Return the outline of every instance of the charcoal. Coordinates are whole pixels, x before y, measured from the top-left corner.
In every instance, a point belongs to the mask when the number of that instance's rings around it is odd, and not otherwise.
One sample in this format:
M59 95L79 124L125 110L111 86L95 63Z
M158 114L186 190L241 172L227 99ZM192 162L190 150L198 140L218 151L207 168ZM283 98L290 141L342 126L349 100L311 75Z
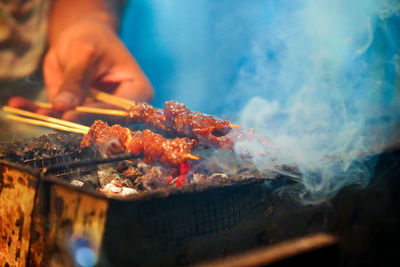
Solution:
M97 172L98 179L102 188L113 180L118 180L120 177L116 169L111 166L107 165L108 166L101 166Z
M135 185L143 190L151 190L162 187L167 186L169 183L169 177L171 177L164 172L163 173L162 167L158 166L154 166L156 167L151 167L145 174L141 176L136 178L135 183Z
M207 149L203 151L197 151L202 160L190 162L194 165L186 171L178 166L173 167L157 163L147 164L142 159L128 160L94 166L85 166L78 171L74 169L71 174L70 169L66 170L68 175L57 175L57 177L85 190L102 192L112 196L132 195L138 192L145 193L167 195L171 193L180 191L205 190L209 188L258 180L273 179L282 173L270 171L266 173L259 172L252 163L235 158L235 154L224 151L220 152ZM53 159L61 157L61 164L65 160L81 160L89 158L96 158L97 153L89 148L85 149L80 148L81 135L75 134L52 134L45 136L7 143L0 143L0 159L18 163L29 164L32 160ZM285 172L296 173L296 169L290 166L284 166L279 169ZM37 165L30 165L40 168L45 166ZM54 162L50 164L60 164Z
M45 135L38 138L34 138L17 141L9 142L0 142L0 159L15 162L22 162L26 160L32 159L43 158L50 158L54 156L67 154L76 152L80 151L80 144L81 136L78 134L48 134L50 135ZM85 153L87 153L91 150L84 150Z
M100 187L100 183L98 177L95 172L91 172L91 173L81 176L79 180L83 182L83 184L82 188L89 191L95 191Z
M128 179L133 183L139 176L143 175L143 174L139 169L132 166L130 166L122 172L124 176Z

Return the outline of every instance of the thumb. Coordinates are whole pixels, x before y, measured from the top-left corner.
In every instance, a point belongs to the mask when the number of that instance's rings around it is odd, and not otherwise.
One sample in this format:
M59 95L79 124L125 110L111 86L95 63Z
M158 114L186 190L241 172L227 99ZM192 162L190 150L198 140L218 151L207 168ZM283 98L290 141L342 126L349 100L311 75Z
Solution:
M64 61L63 63L64 67L61 84L55 96L50 99L54 109L59 110L65 110L72 109L81 104L87 96L90 85L96 78L99 60L100 56L93 44L82 41L74 41L69 46L64 56Z

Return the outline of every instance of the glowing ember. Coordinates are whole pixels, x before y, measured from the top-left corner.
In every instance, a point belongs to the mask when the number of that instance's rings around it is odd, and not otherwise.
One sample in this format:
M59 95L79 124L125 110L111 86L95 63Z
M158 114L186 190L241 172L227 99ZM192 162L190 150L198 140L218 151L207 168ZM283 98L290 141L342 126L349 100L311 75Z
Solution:
M176 182L176 186L178 187L183 185L188 182L187 181L186 176L187 172L191 170L191 166L189 164L181 163L180 166L180 174Z

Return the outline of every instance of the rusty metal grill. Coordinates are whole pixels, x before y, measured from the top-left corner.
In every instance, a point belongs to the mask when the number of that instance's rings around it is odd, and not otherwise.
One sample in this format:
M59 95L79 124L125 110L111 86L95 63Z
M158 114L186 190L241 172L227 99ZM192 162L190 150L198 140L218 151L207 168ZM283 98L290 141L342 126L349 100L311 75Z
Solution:
M72 162L80 161L81 155L77 152L68 153L51 157L45 157L33 159L28 159L23 161L23 163L29 166L43 170L43 169L58 165L66 165ZM84 166L86 167L64 168L60 168L49 173L59 177L68 178L73 176L79 178L83 174L94 170L97 166Z
M80 178L82 174L90 172L96 169L98 164L108 163L126 160L135 158L139 158L142 156L141 154L137 155L131 153L125 154L120 154L112 156L105 158L94 158L90 157L87 159L78 152L72 152L74 153L69 153L46 158L46 157L35 159L30 159L22 161L24 164L35 168L38 168L47 174L54 175L60 177L67 178L71 177Z
M180 240L196 236L201 236L207 234L215 234L224 231L229 231L246 218L252 217L258 210L258 206L265 202L265 193L258 184L252 185L240 186L229 188L220 188L217 195L211 193L206 198L202 195L190 196L186 196L184 201L179 201L179 196L176 201L167 202L161 201L158 203L154 202L142 203L144 205L143 212L138 218L139 223L147 224L149 231L144 234L145 239L149 239L153 238L167 242L175 240ZM178 220L171 220L171 218L181 218Z

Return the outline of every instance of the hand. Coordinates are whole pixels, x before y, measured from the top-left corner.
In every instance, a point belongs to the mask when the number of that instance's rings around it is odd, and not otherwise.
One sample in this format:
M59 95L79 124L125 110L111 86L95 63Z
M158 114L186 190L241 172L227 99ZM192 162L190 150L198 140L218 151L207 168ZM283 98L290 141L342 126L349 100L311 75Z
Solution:
M53 43L46 54L43 67L44 78L50 102L55 110L64 111L62 118L68 120L76 120L79 113L70 110L79 105L88 104L94 100L87 98L90 88L106 91L121 97L137 101L149 101L153 96L153 90L148 80L132 56L120 40L112 28L99 21L88 19L83 19L67 27Z

